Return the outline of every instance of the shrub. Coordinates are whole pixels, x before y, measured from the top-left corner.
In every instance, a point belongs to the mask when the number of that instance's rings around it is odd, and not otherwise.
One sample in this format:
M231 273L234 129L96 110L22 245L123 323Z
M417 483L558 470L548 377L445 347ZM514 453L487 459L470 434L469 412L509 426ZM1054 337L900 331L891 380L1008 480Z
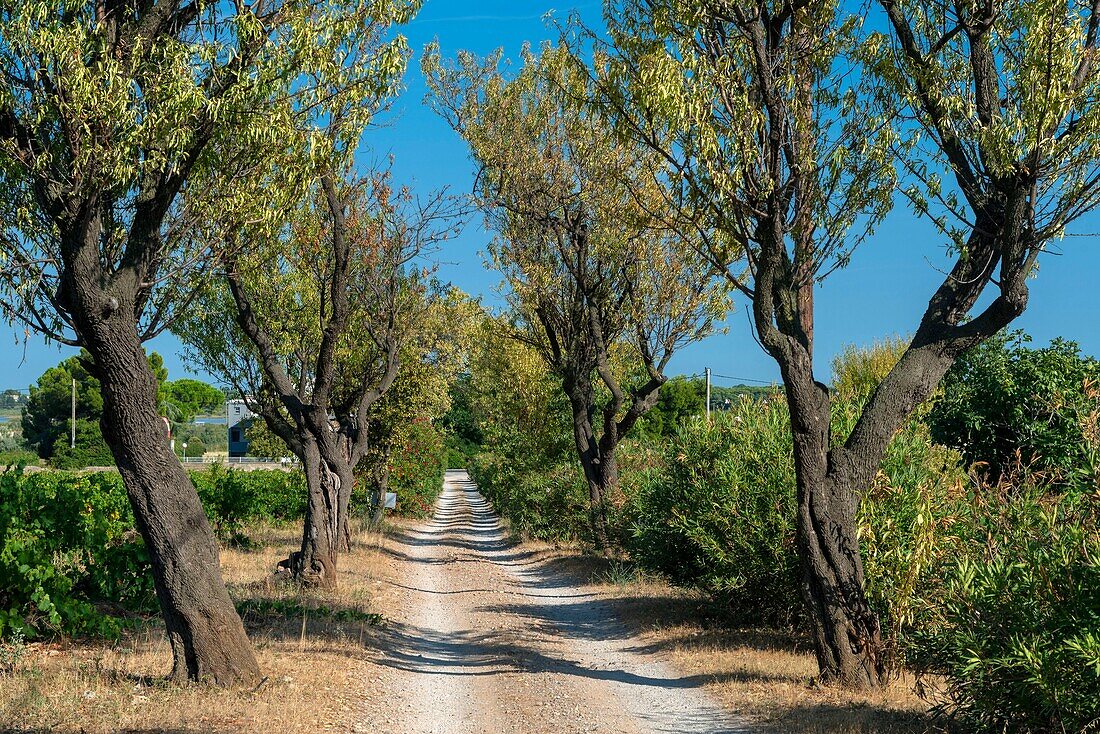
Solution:
M883 624L891 663L906 632L918 623L918 599L933 595L940 582L937 567L952 552L946 530L957 521L957 509L966 479L958 453L932 442L927 426L914 419L893 437L876 479L861 500L859 511L859 536L868 598Z
M675 376L659 388L657 403L639 419L632 431L633 435L650 439L672 436L681 423L691 418L705 413L705 383L701 380Z
M119 475L111 473L80 475L61 472L23 473L20 469L0 473L0 635L24 634L28 637L59 632L109 634L118 632L118 621L98 611L95 602L108 601L139 609L151 607L153 600L149 562L143 543L133 527L132 513Z
M442 489L444 473L447 467L447 454L442 436L430 420L420 419L407 424L400 433L399 439L390 456L389 489L397 494L399 513L414 516L424 516L430 514L436 500Z
M663 469L649 473L633 503L633 537L627 546L643 568L663 574L678 583L701 587L729 606L734 615L744 621L791 625L801 612L797 564L794 544L796 501L789 426L785 403L775 394L765 402L742 397L734 401L728 411L716 413L710 423L699 419L687 422L666 447Z
M898 336L884 339L865 347L850 345L845 346L832 362L832 389L837 398L842 401L861 404L867 400L880 383L895 366L908 346L909 340Z
M246 525L259 522L284 523L304 517L308 496L302 471L286 472L278 469L245 471L227 469L215 463L209 470L190 472L191 476L208 517L221 538L226 539L240 534Z
M587 485L579 464L569 460L560 460L548 466L526 465L506 454L484 453L477 456L470 466L471 476L497 511L509 520L512 530L521 536L551 541L576 541L589 539L591 525Z
M38 465L39 458L37 454L25 449L14 448L0 451L0 468L31 465Z
M0 637L18 633L30 636L61 633L116 635L121 622L102 611L104 603L138 611L151 610L154 600L148 556L135 524L121 476L113 472L84 474L56 471L25 474L19 468L0 473ZM303 474L276 470L235 471L216 466L209 470L190 473L208 517L223 539L238 537L245 525L256 522L288 522L304 516L306 493Z
M179 456L183 457L185 453L187 457L195 458L203 456L207 451L207 447L204 441L197 436L190 436L183 440L177 439L175 443L175 453ZM187 445L186 450L183 445L185 442Z
M999 335L964 354L945 376L942 395L927 418L935 440L960 450L968 461L987 464L994 480L1020 461L1038 473L1047 474L1059 482L1069 482L1095 471L1086 438L1096 431L1097 410L1100 404L1093 389L1100 380L1100 362L1081 355L1075 343L1057 339L1041 350L1028 347L1031 338L1018 331Z
M1100 717L1100 499L1092 489L1050 499L1033 487L1008 497L972 495L964 518L955 527L959 542L943 570L943 591L924 601L924 623L913 633L909 658L919 671L940 676L947 683L939 692L938 710L950 714L967 728L981 731L1056 732L1092 730Z
M797 500L788 412L782 395L776 392L764 401L741 396L728 410L714 415L710 424L703 420L689 421L666 447L663 467L650 472L633 505L633 538L629 548L643 566L679 583L697 586L716 596L738 621L795 627L803 614L795 540ZM926 427L914 420L894 437L877 477L862 499L859 512L859 529L868 595L892 641L913 621L913 597L930 582L930 570L939 554L942 518L952 510L948 499L961 481L957 455L932 443ZM854 404L837 400L834 413L834 434L846 436L858 413Z
M58 469L69 470L81 469L89 467L109 467L115 464L114 458L102 435L98 420L78 419L76 423L76 439L75 446L70 446L71 438L68 433L58 436L53 446L49 460L51 466Z

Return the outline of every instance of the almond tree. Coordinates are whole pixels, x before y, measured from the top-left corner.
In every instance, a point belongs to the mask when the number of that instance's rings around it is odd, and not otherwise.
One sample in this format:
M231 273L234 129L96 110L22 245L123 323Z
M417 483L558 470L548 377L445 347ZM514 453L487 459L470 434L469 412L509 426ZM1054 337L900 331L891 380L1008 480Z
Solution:
M739 0L623 0L609 5L612 41L597 61L600 107L624 134L662 155L676 173L668 215L702 237L698 253L750 300L757 338L780 367L790 408L798 486L798 543L803 587L822 679L856 687L877 687L885 674L878 619L867 603L855 518L859 497L874 477L891 438L918 404L929 398L958 355L993 335L1023 312L1038 258L1072 221L1100 204L1100 73L1096 73L1098 6L1094 0L1054 4L1028 0L952 3L881 0L891 34L870 34L857 45L862 19L844 15L832 0L743 1ZM847 263L853 249L893 203L896 158L903 176L902 192L943 231L954 262L929 302L901 359L870 397L849 436L830 436L830 395L813 366L813 291L830 271Z
M491 264L505 276L516 336L534 347L557 378L571 405L575 447L588 484L594 540L601 547L608 543L608 504L618 487L617 447L638 420L655 404L670 360L678 349L711 333L713 316L725 312L725 288L685 254L685 242L647 211L663 199L651 170L661 162L638 144L618 142L607 125L574 101L587 96L587 77L571 69L562 50L545 47L540 57L525 49L521 73L507 81L497 70L499 55L483 62L463 53L453 65L442 65L436 50L426 54L425 67L436 108L465 140L479 169L475 199L498 236L490 249ZM641 373L643 379L632 386L625 377Z
M286 564L301 583L327 587L336 586L338 553L349 549L348 509L357 467L369 449L369 422L375 405L392 387L404 359L409 359L412 339L433 298L411 261L447 233L446 198L439 195L414 215L409 215L410 192L392 191L386 174L365 180L336 180L329 165L323 165L277 229L233 224L211 236L241 238L240 244L226 249L222 285L203 297L192 317L177 328L191 359L235 389L271 431L302 461L309 495L300 549ZM228 313L237 324L224 323Z
M412 17L417 1L374 0L258 0L251 2L68 0L2 0L0 8L0 301L5 316L60 343L85 347L103 395L103 433L114 455L152 562L156 589L174 659L171 677L178 681L208 678L222 685L256 683L260 670L220 575L218 547L191 481L170 449L156 403L156 382L141 344L165 330L194 299L212 259L210 249L190 236L195 227L253 201L254 172L302 123L302 114L333 93L351 102L385 93L401 70L406 44L400 38L377 47L379 52L365 57L354 53L383 28ZM182 192L193 192L185 207Z

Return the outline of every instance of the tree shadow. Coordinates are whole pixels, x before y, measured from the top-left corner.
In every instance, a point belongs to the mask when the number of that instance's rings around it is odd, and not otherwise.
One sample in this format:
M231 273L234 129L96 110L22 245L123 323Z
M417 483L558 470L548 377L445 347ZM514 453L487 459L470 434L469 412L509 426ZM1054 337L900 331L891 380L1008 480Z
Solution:
M484 631L469 630L445 632L414 625L393 624L374 640L377 656L374 663L404 671L427 675L482 676L510 673L555 673L632 685L676 689L698 688L711 681L727 679L726 675L667 676L650 675L613 668L597 668L560 656L552 656L520 642L503 638L496 630ZM729 678L741 675L730 672Z

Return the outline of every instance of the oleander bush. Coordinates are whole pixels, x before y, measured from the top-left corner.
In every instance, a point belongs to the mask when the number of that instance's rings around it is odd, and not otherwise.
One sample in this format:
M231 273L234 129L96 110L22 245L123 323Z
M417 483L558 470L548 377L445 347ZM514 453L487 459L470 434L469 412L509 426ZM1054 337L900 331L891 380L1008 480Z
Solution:
M937 592L920 601L920 624L909 637L909 661L917 671L934 676L927 689L940 712L956 720L965 731L1080 732L1094 731L1100 721L1100 498L1094 486L1085 485L1055 497L1035 487L978 488L967 498L965 515L952 528L951 552L936 573L944 580Z
M435 502L442 490L444 474L448 463L448 453L443 436L430 420L420 419L410 422L398 432L396 444L390 455L389 478L389 490L397 494L397 511L404 516L423 517L431 514Z
M632 532L628 548L641 565L678 583L698 587L715 596L737 621L797 628L803 615L795 541L797 500L788 411L782 394L777 392L762 400L743 396L709 422L701 419L687 422L665 447L665 456L646 477L630 508ZM914 598L929 582L929 572L940 552L940 531L964 480L956 453L932 443L925 425L915 420L894 438L878 476L859 506L860 535L869 597L892 641L913 621ZM834 433L843 436L857 415L853 404L838 400L834 413Z
M1019 464L1050 485L1073 484L1083 477L1095 477L1095 462L1089 452L1089 434L1097 431L1100 412L1100 361L1082 355L1076 343L1058 338L1042 349L1029 346L1030 338L1022 332L1003 333L965 353L945 376L942 395L927 418L936 441L959 449L969 462L979 464L995 482L1004 472L1014 472Z
M483 494L492 504L496 511L508 520L512 531L523 537L562 542L589 541L590 529L588 489L578 462L562 458L547 466L526 463L510 452L483 452L474 458L469 468L470 474Z
M644 569L664 575L675 583L694 586L709 592L742 621L791 626L801 610L794 540L796 499L786 409L777 395L763 401L741 397L726 411L715 414L709 423L703 418L685 423L666 446L663 465L648 474L630 508L632 534L627 548Z

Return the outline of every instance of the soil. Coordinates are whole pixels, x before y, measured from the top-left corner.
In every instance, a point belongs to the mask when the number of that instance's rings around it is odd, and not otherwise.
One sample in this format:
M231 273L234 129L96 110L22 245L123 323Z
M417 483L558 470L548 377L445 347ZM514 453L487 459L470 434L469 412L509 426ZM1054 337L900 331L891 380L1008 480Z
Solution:
M703 688L708 676L684 676L620 622L611 603L565 568L542 562L537 550L510 543L492 509L463 472L451 472L432 520L390 533L380 550L387 558L375 599L383 602L388 624L372 647L375 658L364 682L363 716L352 728L358 732L397 731L412 734L464 734L530 732L629 734L665 732L713 734L751 731L748 723L729 714Z

